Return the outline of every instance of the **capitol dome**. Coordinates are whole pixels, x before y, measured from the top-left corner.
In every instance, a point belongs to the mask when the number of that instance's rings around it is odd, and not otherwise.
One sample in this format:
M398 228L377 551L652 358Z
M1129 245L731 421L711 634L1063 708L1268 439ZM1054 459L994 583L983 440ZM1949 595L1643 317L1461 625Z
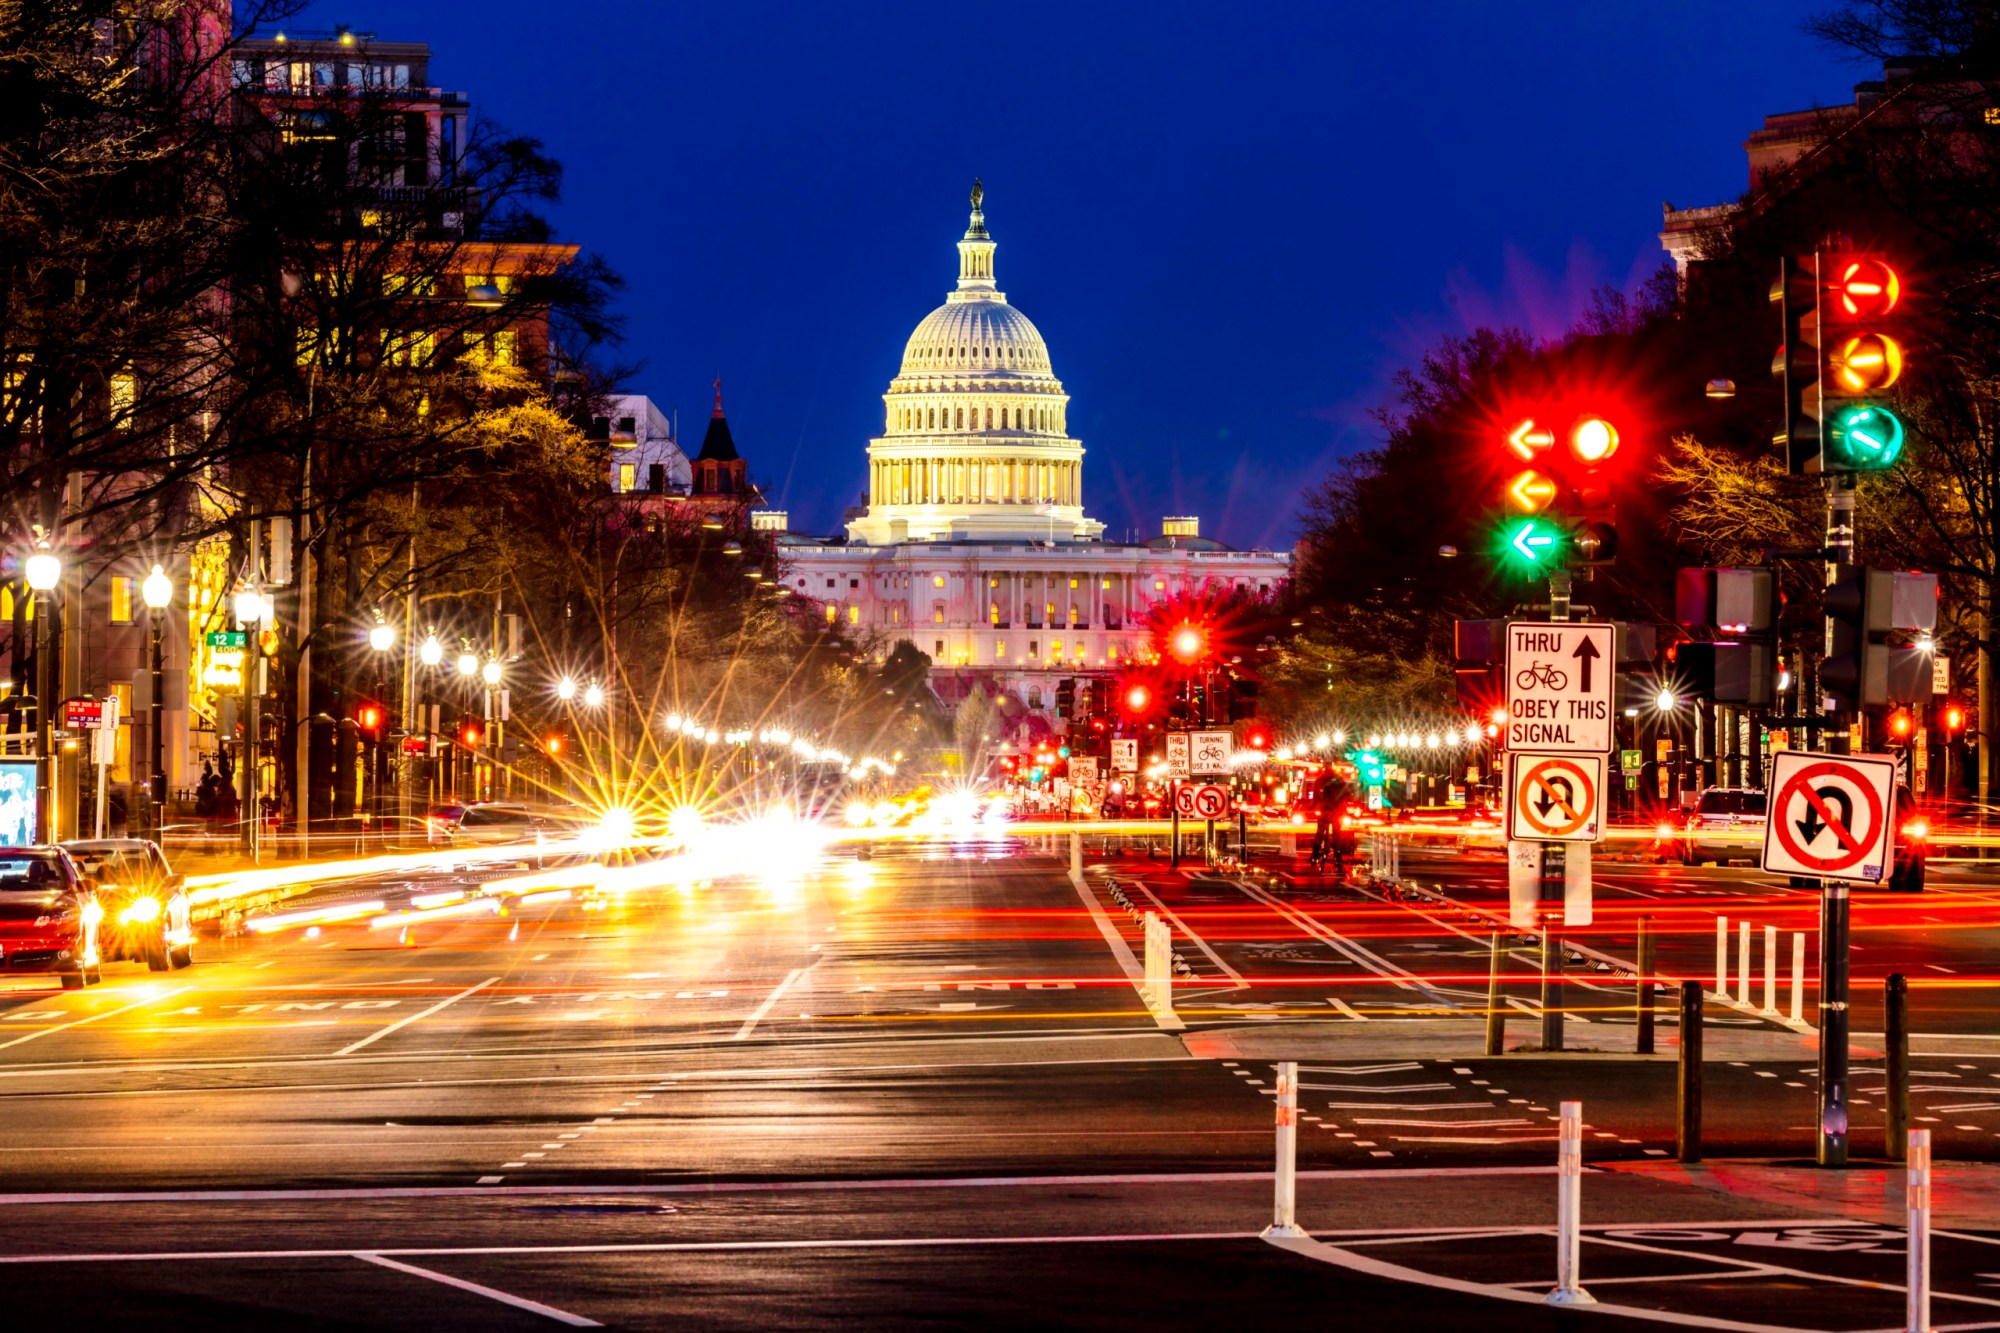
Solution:
M869 506L866 515L849 525L850 540L876 546L918 540L1095 540L1104 526L1084 516L1081 495L1082 444L1066 435L1067 395L1053 373L1048 347L1034 324L997 289L994 273L995 243L984 226L982 186L975 182L970 223L959 245L958 287L918 325L907 342L899 370L885 394L885 434L870 442Z

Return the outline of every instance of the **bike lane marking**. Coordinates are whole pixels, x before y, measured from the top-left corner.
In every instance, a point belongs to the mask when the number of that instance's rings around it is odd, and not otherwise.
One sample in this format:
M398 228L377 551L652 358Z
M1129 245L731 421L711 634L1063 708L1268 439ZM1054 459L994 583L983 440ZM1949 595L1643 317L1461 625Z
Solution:
M5 1049L60 1032L93 1023L122 1014L149 1004L156 1003L193 990L193 986L183 986L141 999L120 1007L41 1029L4 1041L0 1041L0 1049Z
M496 984L502 978L494 976L451 996L424 1010L383 1027L334 1053L336 1058L354 1053L387 1036L445 1009L458 1001Z

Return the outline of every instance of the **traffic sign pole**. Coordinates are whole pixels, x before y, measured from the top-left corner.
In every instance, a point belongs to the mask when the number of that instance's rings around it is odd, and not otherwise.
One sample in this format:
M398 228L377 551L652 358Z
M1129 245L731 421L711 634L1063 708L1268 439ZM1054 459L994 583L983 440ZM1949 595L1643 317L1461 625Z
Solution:
M1823 878L1820 926L1821 941L1820 1030L1818 1066L1820 1094L1820 1114L1817 1133L1816 1163L1824 1167L1845 1167L1848 1159L1849 1135L1848 1085L1849 1077L1849 946L1850 902L1847 882Z
M1566 846L1560 842L1542 843L1540 862L1540 906L1543 914L1542 1045L1547 1052L1564 1050L1564 978L1565 960L1562 934L1566 871Z

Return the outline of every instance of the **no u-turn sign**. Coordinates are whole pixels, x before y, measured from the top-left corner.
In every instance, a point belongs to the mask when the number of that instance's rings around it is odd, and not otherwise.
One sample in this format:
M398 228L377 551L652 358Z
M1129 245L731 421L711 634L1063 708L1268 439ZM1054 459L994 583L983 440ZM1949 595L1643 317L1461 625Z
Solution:
M1833 756L1825 753L1788 751L1774 754L1762 866L1768 872L1871 883L1885 882L1892 870L1896 760L1886 755Z
M1605 757L1592 754L1514 752L1508 756L1509 772L1508 791L1509 837L1517 840L1594 842L1601 839Z

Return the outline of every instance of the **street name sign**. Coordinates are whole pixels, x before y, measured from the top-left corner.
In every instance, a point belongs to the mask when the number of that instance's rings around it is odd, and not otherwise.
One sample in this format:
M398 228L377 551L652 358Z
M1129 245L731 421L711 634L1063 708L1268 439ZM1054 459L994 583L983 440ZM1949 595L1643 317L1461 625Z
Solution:
M1888 878L1893 865L1896 759L1888 755L1831 755L1819 752L1787 751L1773 755L1762 866L1766 872L1879 884Z
M1138 739L1113 739L1110 744L1111 752L1111 765L1114 770L1125 772L1136 772L1138 768Z
M1191 734L1191 768L1194 776L1212 776L1225 774L1229 771L1233 740L1232 732L1226 731L1198 731Z
M1508 720L1506 742L1508 749L1607 754L1613 747L1613 692L1615 672L1614 626L1607 622L1519 622L1507 624L1505 676Z
M1520 840L1594 842L1602 837L1606 761L1602 755L1514 752L1509 754L1510 778L1508 787L1509 837Z
M243 651L248 647L248 631L209 631L206 636L206 644L211 649Z
M1184 782L1194 776L1191 764L1191 739L1188 733L1167 733L1166 738L1166 760L1170 777Z

